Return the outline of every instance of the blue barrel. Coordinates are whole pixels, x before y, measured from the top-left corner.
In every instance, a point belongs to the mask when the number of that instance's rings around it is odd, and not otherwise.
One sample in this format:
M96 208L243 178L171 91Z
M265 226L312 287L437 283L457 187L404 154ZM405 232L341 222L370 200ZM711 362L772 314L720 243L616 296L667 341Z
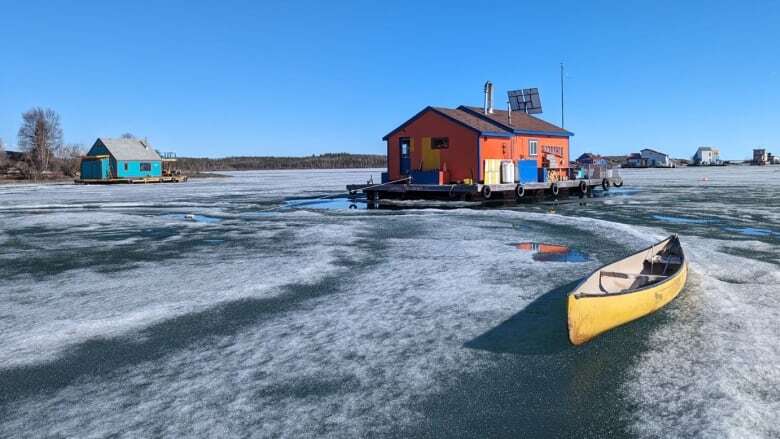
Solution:
M543 183L548 181L548 169L546 168L538 168L538 182L542 182Z
M517 178L520 183L527 183L538 182L537 160L519 160L517 163Z

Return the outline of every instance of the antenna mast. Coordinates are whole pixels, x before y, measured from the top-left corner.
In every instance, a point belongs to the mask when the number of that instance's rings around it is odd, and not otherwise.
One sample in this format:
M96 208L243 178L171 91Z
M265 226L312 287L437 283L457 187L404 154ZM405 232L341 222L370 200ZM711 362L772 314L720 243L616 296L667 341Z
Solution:
M561 128L564 128L564 65L562 61L560 64L560 73L561 95Z

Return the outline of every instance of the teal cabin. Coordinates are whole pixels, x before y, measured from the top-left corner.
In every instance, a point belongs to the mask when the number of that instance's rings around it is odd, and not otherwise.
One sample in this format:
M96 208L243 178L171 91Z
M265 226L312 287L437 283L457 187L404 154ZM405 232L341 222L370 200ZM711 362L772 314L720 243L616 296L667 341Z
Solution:
M145 140L135 139L120 139L98 138L85 157L82 158L81 167L81 180L90 180L133 179L154 178L162 177L162 160L158 153Z

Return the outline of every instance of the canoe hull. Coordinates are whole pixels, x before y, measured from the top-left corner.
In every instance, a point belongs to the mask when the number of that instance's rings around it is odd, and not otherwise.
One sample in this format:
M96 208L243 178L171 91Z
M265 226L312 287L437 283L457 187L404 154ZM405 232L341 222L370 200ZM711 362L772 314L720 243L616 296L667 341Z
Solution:
M607 331L652 313L664 306L676 297L684 287L687 279L688 270L687 261L682 266L668 281L636 291L619 294L599 296L585 296L577 297L573 294L568 296L568 329L570 342L575 345L580 345Z

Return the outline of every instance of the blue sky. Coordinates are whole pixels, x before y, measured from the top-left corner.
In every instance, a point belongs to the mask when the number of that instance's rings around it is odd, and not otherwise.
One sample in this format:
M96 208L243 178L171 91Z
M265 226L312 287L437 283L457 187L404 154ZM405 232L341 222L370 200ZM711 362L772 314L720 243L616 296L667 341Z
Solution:
M780 135L776 128L780 115L780 2L580 1L510 2L414 2L98 1L0 1L0 137L13 148L22 112L34 106L50 107L60 112L67 142L91 144L97 136L116 136L128 131L149 138L159 149L192 156L267 155L304 155L336 151L384 153L383 135L425 106L482 105L482 86L488 78L496 85L497 101L503 102L507 88L539 87L546 121L560 123L559 62L566 63L566 127L575 133L571 153L592 152L621 155L649 145L685 158L702 145L718 146L725 158L744 159L759 145L780 153Z

